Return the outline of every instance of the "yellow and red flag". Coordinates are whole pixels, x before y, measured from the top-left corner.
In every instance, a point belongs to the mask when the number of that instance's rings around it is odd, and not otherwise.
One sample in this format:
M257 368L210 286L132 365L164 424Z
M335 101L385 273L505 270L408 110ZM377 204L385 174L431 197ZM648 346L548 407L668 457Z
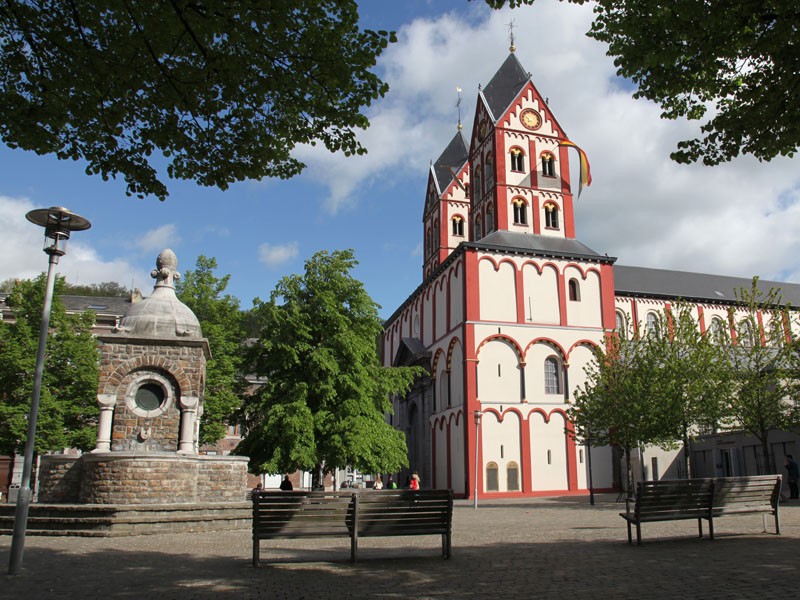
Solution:
M564 140L559 142L559 146L563 146L575 148L577 150L579 157L579 190L578 197L579 199L583 187L591 185L592 180L591 176L590 165L586 153L578 146L569 140Z

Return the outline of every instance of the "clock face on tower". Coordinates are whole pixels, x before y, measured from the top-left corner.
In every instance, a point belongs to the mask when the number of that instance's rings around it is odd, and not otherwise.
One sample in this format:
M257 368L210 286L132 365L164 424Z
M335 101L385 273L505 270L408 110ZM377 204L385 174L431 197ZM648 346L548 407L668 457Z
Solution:
M530 130L534 130L538 129L541 125L542 121L541 117L538 112L532 109L524 109L520 114L520 120L523 126Z

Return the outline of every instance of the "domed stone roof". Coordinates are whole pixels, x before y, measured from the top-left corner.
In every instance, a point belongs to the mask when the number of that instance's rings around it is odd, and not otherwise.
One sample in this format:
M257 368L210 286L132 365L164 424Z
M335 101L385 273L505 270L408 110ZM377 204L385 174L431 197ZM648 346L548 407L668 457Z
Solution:
M172 250L166 249L159 254L156 263L157 268L150 273L156 280L152 295L138 302L132 304L116 329L117 332L133 336L167 338L201 338L202 334L199 322L193 311L177 298L174 287L174 281L180 277L177 267L177 257Z

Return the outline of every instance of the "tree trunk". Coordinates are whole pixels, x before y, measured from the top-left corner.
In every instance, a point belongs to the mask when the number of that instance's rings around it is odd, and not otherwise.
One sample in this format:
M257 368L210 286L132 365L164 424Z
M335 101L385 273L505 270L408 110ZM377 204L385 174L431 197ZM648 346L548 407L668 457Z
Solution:
M763 474L769 474L773 471L772 464L770 460L770 449L768 441L768 436L769 432L767 431L762 434L761 438L763 458Z
M626 446L625 451L626 469L627 491L627 498L632 500L634 497L634 490L633 473L631 457L631 448Z
M312 491L324 491L324 474L323 465L319 462L314 468L312 475Z

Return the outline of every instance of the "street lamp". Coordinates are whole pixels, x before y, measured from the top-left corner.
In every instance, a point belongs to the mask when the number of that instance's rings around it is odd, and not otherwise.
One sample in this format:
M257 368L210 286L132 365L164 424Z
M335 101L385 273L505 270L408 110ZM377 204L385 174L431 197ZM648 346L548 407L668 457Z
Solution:
M474 509L478 509L478 486L479 464L479 432L482 414L480 410L474 411L475 433L475 466L474 489Z
M31 477L37 420L44 366L44 362L54 285L54 268L60 257L66 253L66 243L72 231L82 231L90 228L91 224L88 220L62 207L52 207L48 209L36 209L27 213L26 217L30 222L45 228L45 234L43 251L49 256L49 260L36 363L34 382L28 419L22 478L15 510L15 515L9 566L9 575L17 575L22 566L26 529L31 496Z

